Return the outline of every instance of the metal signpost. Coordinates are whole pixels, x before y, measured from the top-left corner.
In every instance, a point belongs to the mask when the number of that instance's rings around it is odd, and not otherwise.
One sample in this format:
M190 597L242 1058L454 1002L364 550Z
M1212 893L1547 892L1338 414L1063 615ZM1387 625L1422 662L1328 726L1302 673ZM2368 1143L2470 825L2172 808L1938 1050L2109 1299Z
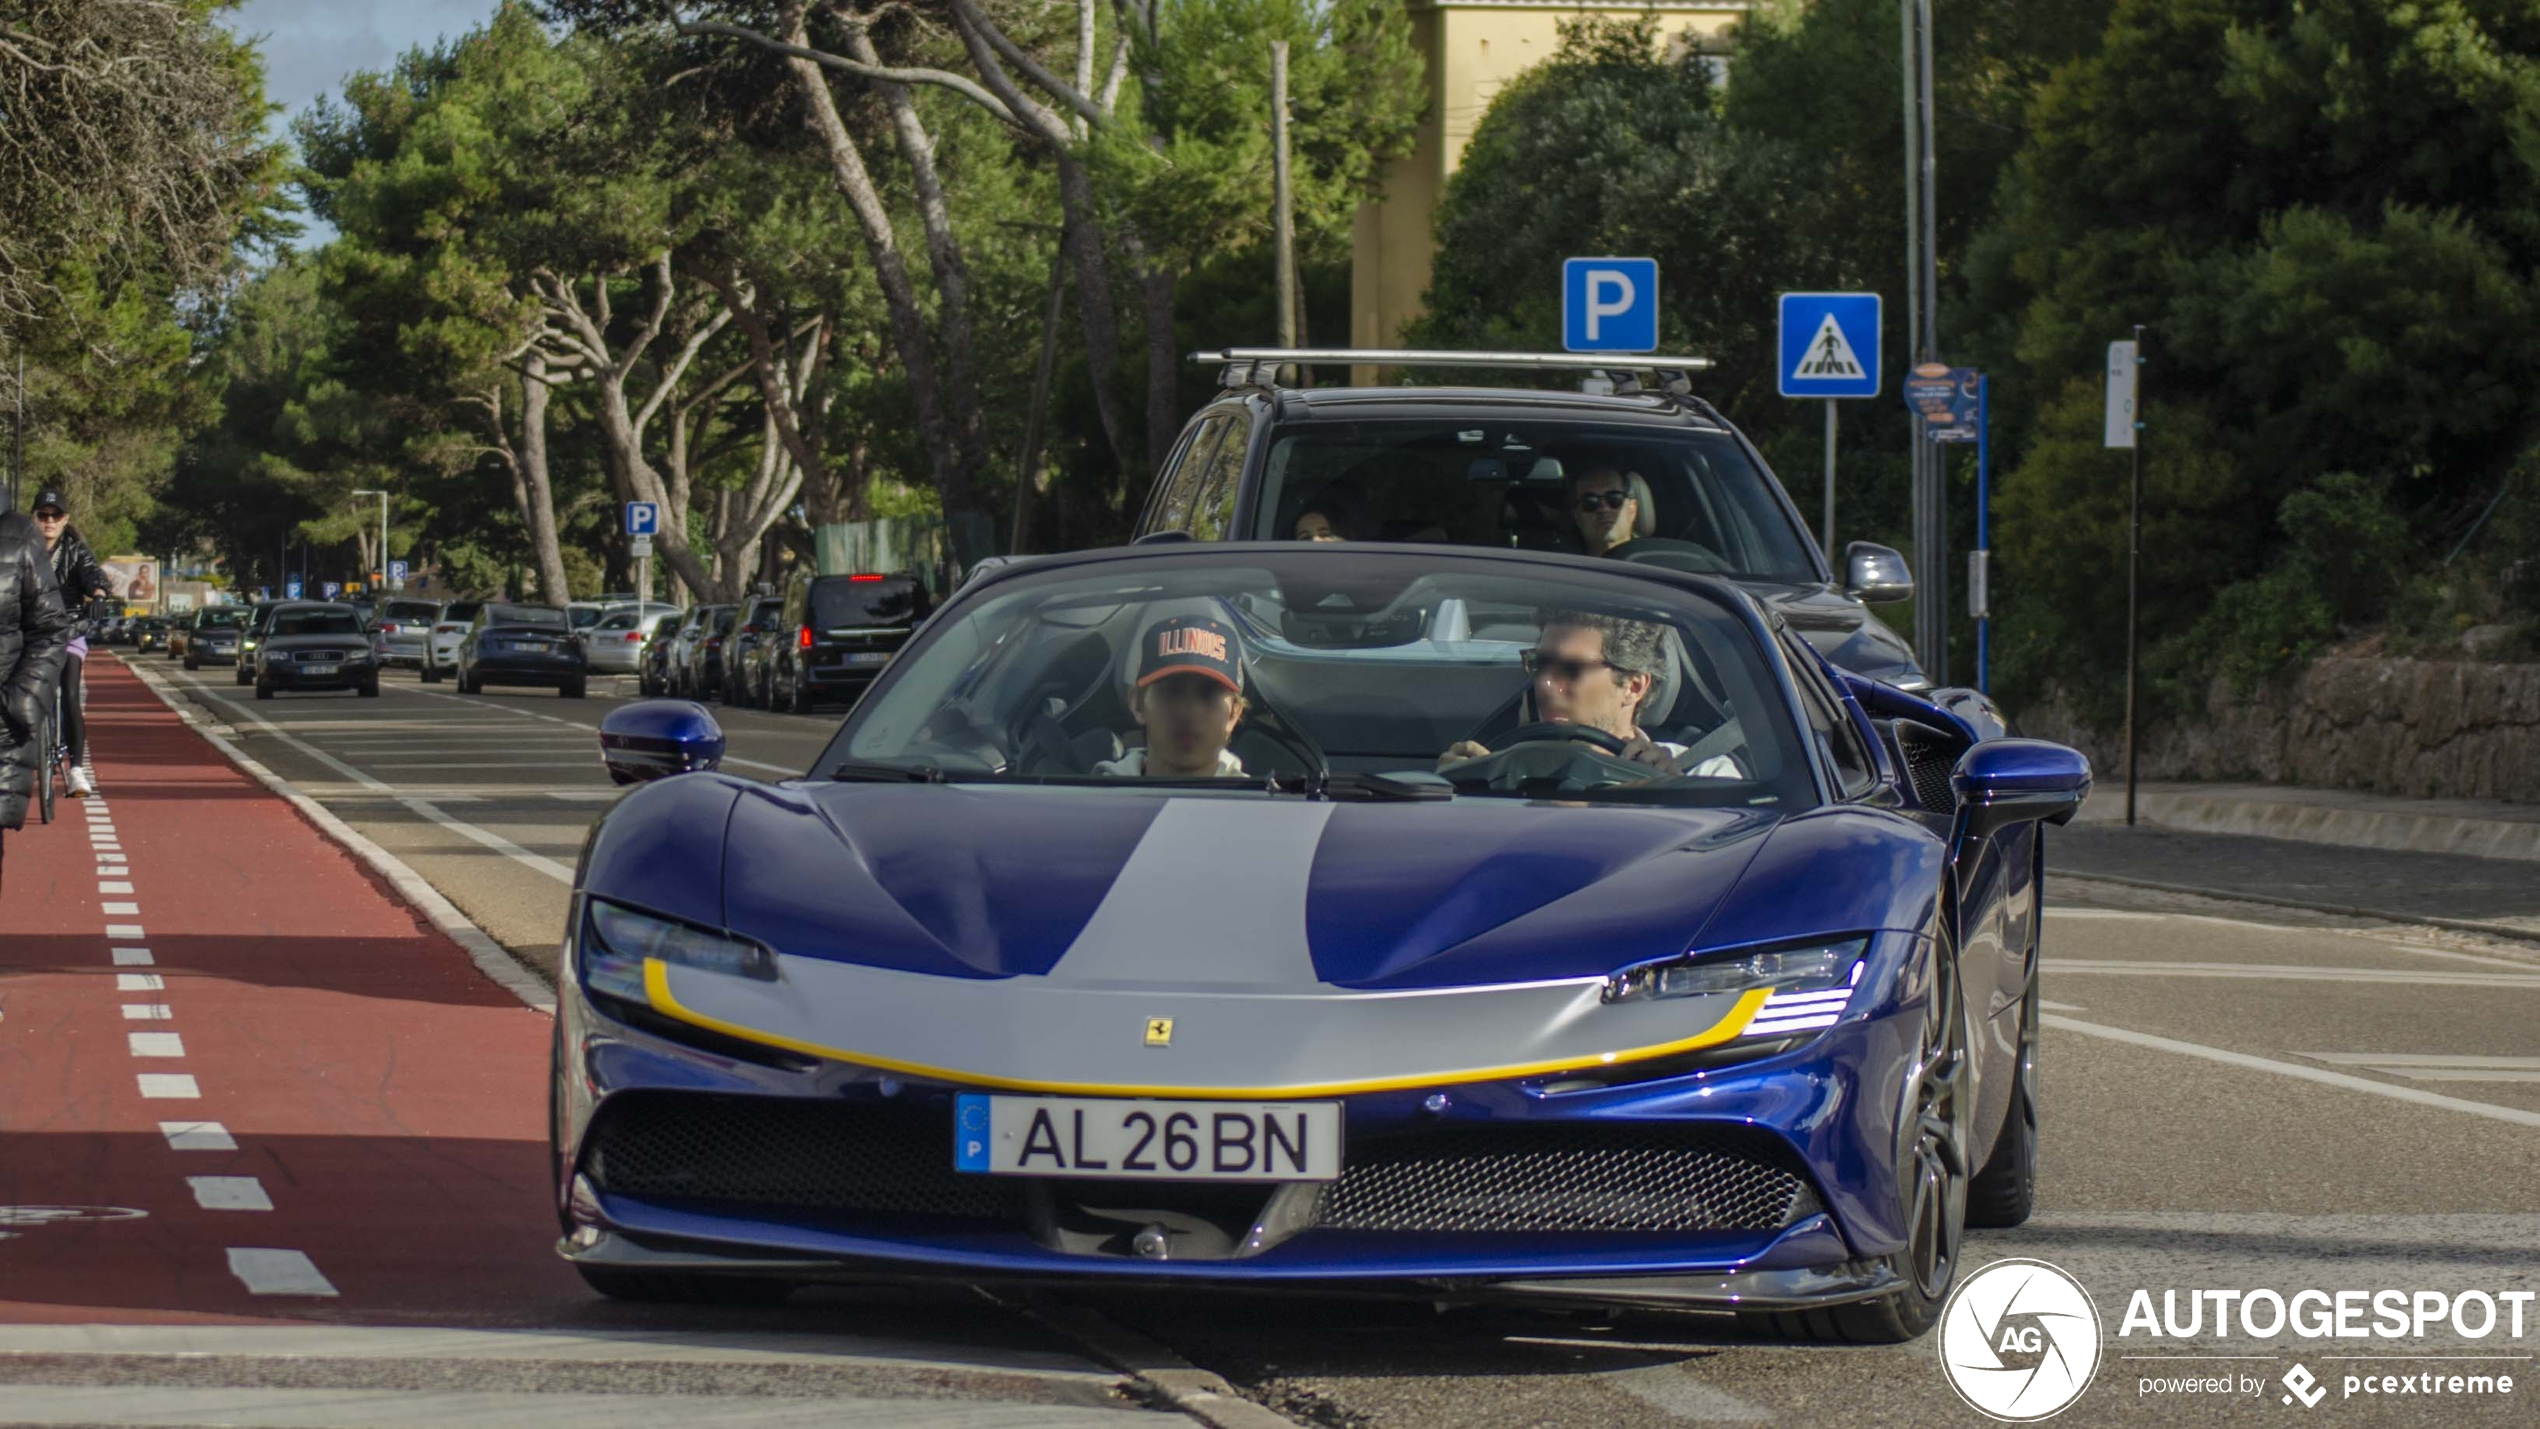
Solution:
M2125 704L2126 824L2136 823L2138 722L2137 681L2138 643L2138 585L2141 520L2141 415L2140 382L2142 325L2134 325L2134 340L2111 342L2108 348L2104 446L2129 450L2130 466L2125 673Z
M1835 525L1838 423L1837 402L1842 399L1876 397L1880 389L1882 309L1879 293L1784 293L1779 298L1779 392L1786 397L1821 398L1825 401L1824 481L1822 542L1829 566L1836 565Z
M625 507L625 532L631 539L631 552L638 564L638 610L651 602L650 566L653 550L652 536L658 531L659 509L657 502L628 502Z
M1566 350L1574 352L1649 353L1658 346L1658 270L1656 260L1647 258L1569 258L1563 265L1564 342Z

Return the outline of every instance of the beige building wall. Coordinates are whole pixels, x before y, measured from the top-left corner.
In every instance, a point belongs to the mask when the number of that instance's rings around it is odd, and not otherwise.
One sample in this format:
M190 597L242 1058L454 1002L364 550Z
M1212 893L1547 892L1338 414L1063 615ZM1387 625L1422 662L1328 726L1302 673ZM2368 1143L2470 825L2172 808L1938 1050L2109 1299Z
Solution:
M1396 347L1407 324L1421 311L1433 262L1433 216L1444 186L1492 99L1508 82L1558 50L1560 24L1592 13L1628 17L1655 10L1664 43L1672 49L1695 45L1707 53L1723 52L1722 33L1751 7L1743 0L1710 0L1706 3L1561 3L1557 0L1410 0L1414 39L1424 58L1429 107L1410 151L1384 168L1382 198L1357 210L1353 236L1351 347ZM1351 380L1363 384L1376 381L1376 368L1357 367ZM1558 282L1558 273L1546 273L1546 284Z

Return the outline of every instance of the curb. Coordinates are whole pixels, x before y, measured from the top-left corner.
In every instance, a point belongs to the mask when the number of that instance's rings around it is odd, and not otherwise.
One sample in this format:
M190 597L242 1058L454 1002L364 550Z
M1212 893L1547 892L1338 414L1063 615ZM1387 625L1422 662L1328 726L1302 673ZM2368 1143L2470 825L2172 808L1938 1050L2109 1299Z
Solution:
M1193 1364L1166 1347L1087 1307L1026 1297L1004 1298L982 1289L977 1292L999 1306L1022 1315L1055 1334L1080 1344L1095 1358L1133 1377L1158 1403L1214 1429L1295 1429L1296 1421L1245 1398L1222 1376Z
M2260 905L2342 916L2366 918L2395 924L2421 926L2540 944L2540 928L2298 899L2236 890L2227 890L2101 873L2059 872L2050 866L2049 874L2057 884L2100 883L2144 890L2201 897L2218 901Z
M285 800L323 835L340 845L370 867L437 930L464 950L479 970L532 1009L552 1016L556 1004L552 990L410 867L239 748L191 708L158 673L117 657L117 663L132 674L184 723L268 791Z
M2138 801L2140 822L2185 832L2265 838L2343 848L2429 853L2520 862L2540 862L2540 820L2483 818L2468 814L2304 801L2237 792L2168 788L2144 792ZM2085 820L2092 824L2122 824L2121 815Z

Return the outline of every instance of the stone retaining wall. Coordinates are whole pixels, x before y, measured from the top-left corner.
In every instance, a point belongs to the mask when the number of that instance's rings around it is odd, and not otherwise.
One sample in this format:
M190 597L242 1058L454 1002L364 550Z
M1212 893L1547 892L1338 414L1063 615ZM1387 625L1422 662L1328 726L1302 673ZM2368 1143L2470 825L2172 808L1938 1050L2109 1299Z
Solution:
M2256 781L2367 791L2413 798L2481 798L2540 803L2540 665L2333 656L2263 688L2244 702L2219 678L2208 694L2208 717L2203 723L2147 726L2140 750L2140 777L2150 780ZM2021 712L2021 732L2073 744L2089 753L2104 779L2122 774L2122 731L2088 729L2059 703Z

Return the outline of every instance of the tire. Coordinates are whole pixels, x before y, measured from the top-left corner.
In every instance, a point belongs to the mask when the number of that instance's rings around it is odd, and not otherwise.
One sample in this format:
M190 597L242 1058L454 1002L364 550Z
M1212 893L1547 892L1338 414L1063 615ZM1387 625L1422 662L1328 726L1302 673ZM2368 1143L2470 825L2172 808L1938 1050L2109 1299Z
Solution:
M189 654L183 660L183 668L190 672L196 671L200 668L197 660Z
M270 682L260 679L255 682L255 698L261 701L268 701L275 697L275 688Z
M587 695L587 679L574 679L563 684L560 688L560 697L568 699L584 699Z
M245 686L254 682L254 677L250 671L242 668L235 672L235 683L240 686Z
M806 688L797 680L790 688L786 704L787 712L797 715L808 716L814 712L813 702Z
M420 666L420 682L426 684L437 684L441 682L443 677L438 665L426 662Z
M1900 1127L1900 1191L1907 1209L1910 1243L1885 1259L1903 1284L1878 1299L1798 1311L1740 1313L1739 1323L1757 1332L1800 1342L1859 1344L1903 1343L1921 1337L1936 1324L1954 1284L1962 1256L1967 1213L1966 1133L1968 1033L1954 949L1944 944L1917 1065L1925 1070L1912 1081L1913 1127Z
M36 742L41 761L37 774L37 801L40 823L48 825L54 821L56 806L55 778L59 761L55 754L57 741L49 713L37 723Z
M459 693L465 695L476 695L482 692L482 682L472 678L463 665L457 675L455 684Z
M377 698L380 694L380 685L377 677L374 676L357 687L358 696L365 698Z
M790 1281L684 1272L656 1272L576 1265L575 1269L592 1289L609 1298L640 1303L670 1303L732 1306L771 1305L784 1301L795 1288Z
M2005 1229L2022 1225L2034 1211L2038 1144L2038 1057L2042 918L2033 915L2027 982L2022 1001L2018 1061L2013 1092L1991 1154L1969 1183L1967 1221L1970 1228ZM2040 832L2032 887L2038 890L2039 910L2042 915L2043 839Z

